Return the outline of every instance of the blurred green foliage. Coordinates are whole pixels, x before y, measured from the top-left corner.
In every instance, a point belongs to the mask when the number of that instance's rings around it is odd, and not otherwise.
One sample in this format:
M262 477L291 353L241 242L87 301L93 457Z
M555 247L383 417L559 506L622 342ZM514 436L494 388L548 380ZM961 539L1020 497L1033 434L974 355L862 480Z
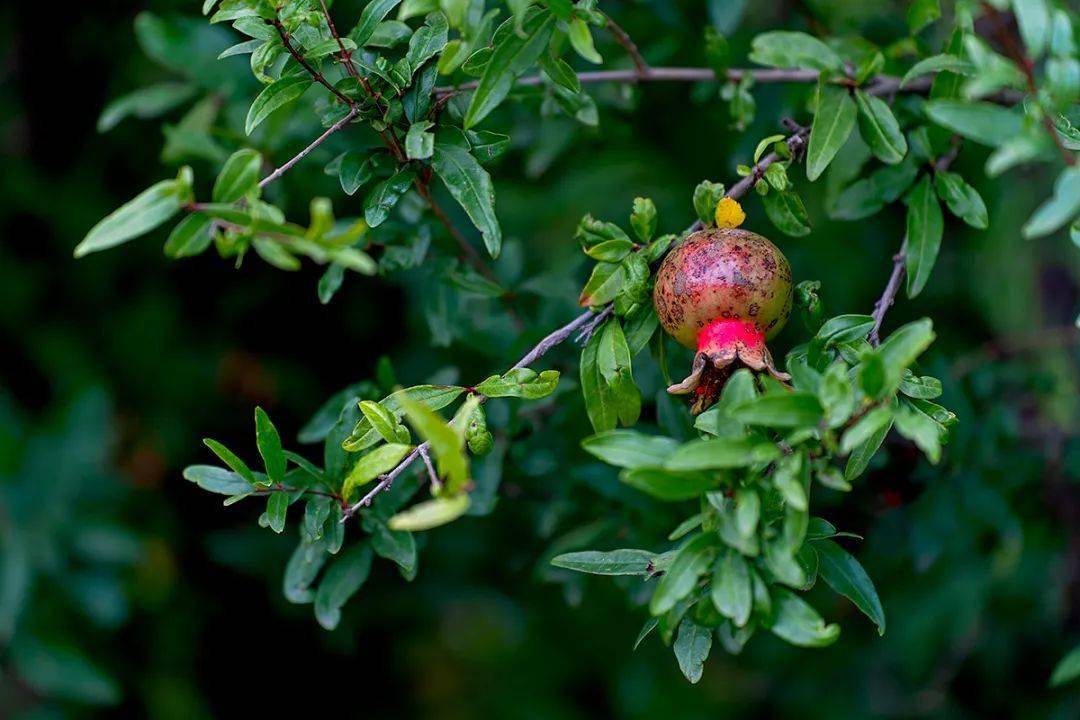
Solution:
M126 3L93 8L69 28L51 21L56 8L24 4L0 10L3 46L0 282L0 712L6 717L92 716L202 717L278 712L287 693L371 716L471 717L1077 717L1077 687L1046 688L1053 666L1080 638L1080 460L1077 341L1072 325L1080 291L1080 263L1063 232L1032 243L1020 237L1023 223L1047 196L1053 175L1035 166L987 181L981 171L988 152L966 147L953 168L974 182L991 210L987 232L950 221L934 277L916 299L897 304L888 324L932 315L938 338L923 367L944 382L943 402L961 418L939 465L931 468L907 441L893 439L852 494L822 494L823 515L868 539L854 551L875 580L890 623L884 638L851 605L820 588L810 595L828 619L845 619L844 636L826 650L799 650L765 637L734 657L715 652L699 685L688 686L659 642L629 650L642 619L614 583L553 568L550 558L579 548L623 546L629 536L661 541L683 517L617 481L617 470L592 460L577 443L591 431L569 371L554 398L523 408L501 399L486 406L496 448L474 472L502 478L495 512L420 538L422 572L407 586L393 566L381 563L331 634L281 597L281 569L296 543L255 527L255 507L224 508L181 478L181 467L211 459L196 439L206 435L251 451L251 406L268 407L287 444L330 394L374 372L384 354L401 382L471 382L494 372L572 314L587 268L573 235L580 216L624 217L635 195L653 197L661 218L692 218L691 194L701 177L730 182L782 116L800 116L805 89L757 86L752 119L690 86L598 87L599 131L511 106L499 110L515 144L493 167L505 244L495 272L507 287L529 279L519 298L528 329L516 333L495 300L461 300L431 281L446 268L418 267L388 280L352 277L328 306L316 297L317 269L284 274L251 262L234 271L213 256L169 264L159 250L164 234L73 263L70 251L95 221L185 160L207 179L242 137L185 147L184 109L168 114L164 128L129 117L99 136L96 110L125 92L180 75L223 97L236 128L257 88L244 60L213 61L229 34L192 17L189 4L159 1L140 17L142 48L128 26L136 8ZM612 2L609 10L658 64L703 64L702 27L708 21L728 36L731 58L745 58L758 31L820 28L882 40L906 32L904 9L894 2L727 2ZM829 312L867 312L879 294L904 227L903 209L891 208L856 224L828 219L823 188L802 186L813 233L781 243L799 279L820 279ZM273 192L292 217L307 217L309 196L335 190L321 167L364 135L334 137ZM684 439L691 431L653 363L638 363L635 378L645 399L642 422ZM299 113L271 116L254 137L265 157L283 161L322 130L316 117ZM770 233L760 200L749 199L748 225ZM573 371L578 350L563 346L549 366ZM351 28L363 3L340 2L335 10ZM618 47L598 33L598 51L617 59ZM790 328L779 338L778 357L798 339ZM56 82L57 63L79 77Z

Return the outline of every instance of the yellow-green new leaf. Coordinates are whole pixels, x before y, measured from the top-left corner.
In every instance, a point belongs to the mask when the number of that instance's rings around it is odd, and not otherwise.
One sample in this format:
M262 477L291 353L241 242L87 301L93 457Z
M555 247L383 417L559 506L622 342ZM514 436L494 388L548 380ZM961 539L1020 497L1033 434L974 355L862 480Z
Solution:
M392 530L397 530L414 532L426 530L446 524L457 519L466 513L470 504L470 498L466 493L454 496L434 498L421 502L390 518L387 526Z
M358 460L344 481L342 489L342 496L348 498L353 490L371 481L394 468L412 450L412 446L404 444L392 443L378 447Z

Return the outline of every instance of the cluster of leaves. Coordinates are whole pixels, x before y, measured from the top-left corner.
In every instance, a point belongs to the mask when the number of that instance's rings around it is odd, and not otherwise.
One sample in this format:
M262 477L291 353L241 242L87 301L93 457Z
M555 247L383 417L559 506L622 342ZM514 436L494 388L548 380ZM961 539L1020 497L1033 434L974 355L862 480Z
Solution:
M956 416L931 400L942 392L938 379L915 375L911 367L934 338L929 319L902 326L875 349L865 339L874 322L869 315L841 315L822 322L811 340L790 352L786 366L794 378L790 388L766 376L755 379L746 369L734 373L717 404L694 420L699 437L688 442L628 430L606 429L583 441L585 451L621 469L619 480L663 502L695 501L696 511L671 533L669 540L683 540L676 548L662 553L633 549L568 553L552 560L559 567L606 575L640 575L655 583L648 606L652 616L641 636L658 627L665 642L672 642L681 668L690 680L697 681L715 629L727 649L737 652L759 626L796 645L817 646L834 642L840 628L828 624L793 591L811 589L819 573L834 590L848 597L884 631L884 614L871 582L857 561L831 539L841 535L824 519L810 516L810 492L815 485L832 491L849 492L892 427L919 446L935 464Z
M488 398L542 399L556 390L560 373L519 368L488 378L473 388L449 385L421 385L395 390L378 401L379 385L370 381L351 386L329 400L299 432L300 442L324 444L322 468L295 452L285 450L277 430L261 407L255 410L256 443L265 472L254 471L230 449L210 438L203 442L226 466L195 465L185 469L184 477L209 492L226 495L226 507L250 497L266 497L266 505L258 520L260 526L282 534L290 506L303 500L300 541L286 567L283 582L285 599L297 604L312 603L317 621L328 630L338 626L342 606L362 587L370 570L373 553L397 564L404 579L415 578L418 561L414 533L452 522L470 511L474 484L468 457L486 455L494 446L482 404ZM435 460L428 470L430 498L405 507L421 488L415 473L399 475L417 455ZM346 520L357 514L365 537L344 548ZM465 396L449 422L437 413ZM361 503L360 494L370 491L376 482L371 498ZM414 431L422 445L414 444Z
M485 9L484 1L458 2L379 0L366 5L355 27L341 37L318 0L227 0L203 3L211 23L228 23L247 40L224 49L217 59L250 55L251 74L262 86L248 109L242 133L253 137L266 122L295 104L317 83L330 94L314 108L330 133L345 124L364 123L382 143L368 141L338 155L326 167L326 173L339 179L342 193L349 197L366 187L361 216L335 221L329 199L313 199L309 227L287 222L281 208L261 200L263 156L252 148L241 148L226 159L214 184L210 202L196 202L191 170L185 167L177 180L158 183L97 224L75 250L76 257L134 240L187 211L165 244L165 254L173 258L192 257L215 245L220 255L240 262L251 247L265 261L283 270L299 269L298 254L328 267L318 289L325 303L341 285L345 269L368 275L418 265L427 253L430 231L404 233L393 222L375 239L368 231L386 224L396 206L408 195L429 200L431 174L438 177L478 230L491 257L499 256L503 234L495 212L495 192L486 165L509 148L509 135L475 128L507 98L519 77L534 69L543 81L535 92L545 114L562 113L595 126L597 108L562 55L569 49L589 62L600 62L589 27L607 24L593 2L548 2L542 9L527 2L508 2L510 17L497 24L500 8ZM111 103L102 113L98 129L109 130L127 116L155 117L188 101L198 90L191 82L167 82L140 89ZM190 155L220 161L224 153L211 131L221 100L212 94L196 105L181 122L184 142L165 150L165 156ZM155 17L141 16L136 28L150 55L165 54L167 31ZM500 295L504 291L469 272L456 283L482 295ZM475 79L467 92L435 85L441 77ZM378 264L364 249L372 244L385 248Z
M646 631L658 627L691 681L698 678L715 629L728 649L738 650L760 626L797 645L827 645L839 632L798 596L821 576L884 628L884 616L872 584L857 561L834 541L841 536L827 521L810 515L811 487L848 491L893 426L936 463L954 415L934 403L941 383L915 374L914 363L934 338L928 319L902 327L876 347L867 340L876 318L847 314L824 320L814 283L800 286L799 295L812 337L786 358L794 387L736 372L716 406L694 422L701 436L687 443L624 429L638 422L643 402L631 363L649 345L663 373L665 345L651 301L652 270L680 236L658 235L655 204L639 197L631 208L630 231L586 216L575 237L595 264L579 302L595 312L580 359L580 381L594 436L583 442L586 451L620 468L623 482L663 502L697 501L696 510L669 538L682 543L666 553L632 550L562 556L557 565L590 572L657 577ZM154 186L96 226L75 252L80 255L131 240L187 211L165 245L175 258L198 254L214 243L222 256L242 259L249 248L277 268L296 269L299 255L329 265L318 292L328 302L348 269L370 274L428 264L443 281L475 295L500 298L506 292L490 277L428 256L432 236L443 231L422 208L448 223L432 195L431 180L438 178L496 258L504 244L488 164L509 148L510 136L477 128L510 96L592 126L598 111L568 60L567 47L585 62L600 63L591 29L609 24L592 0L507 1L507 18L481 0L371 0L350 32L340 36L319 0L207 0L203 12L249 38L221 53L226 57L248 55L258 91L248 107L242 133L257 139L316 85L322 86L315 109L327 134L356 123L368 134L324 167L347 197L365 189L360 216L335 221L328 199L313 200L308 226L288 222L280 208L263 200L263 153L243 147L230 154L209 140L217 112L210 94L181 120L187 149L222 165L207 202L199 202L191 169ZM997 147L986 168L992 174L1032 160L1067 158L1053 196L1026 225L1029 236L1060 229L1080 213L1080 179L1075 170L1077 65L1072 16L1042 0L1012 2L1026 50L1007 58L974 32L977 3L958 1L955 30L935 55L928 34L941 23L937 0L919 0L912 5L909 36L883 48L861 38L821 40L801 32L767 32L754 39L750 60L817 86L806 100L814 118L804 150L809 182L825 177L832 216L860 220L899 200L907 204L906 274L908 296L919 294L931 275L945 231L941 204L973 227L987 227L987 207L968 181L948 169L961 137ZM265 495L261 524L282 533L290 505L305 501L300 543L284 574L287 599L313 603L320 624L335 627L343 604L365 582L374 553L397 563L406 579L416 574L416 532L470 513L475 484L468 461L493 445L481 404L490 397L542 398L554 391L559 373L517 368L475 386L360 384L334 396L301 433L301 441L325 443L322 467L286 451L266 414L256 411L256 439L266 472L256 473L220 443L206 441L227 468L189 467L186 477L231 502ZM804 151L802 133L764 138L740 174L761 197L768 219L788 236L806 236L812 228L790 173ZM738 127L753 115L752 71L729 77L727 43L713 32L705 39L706 54ZM140 91L108 107L100 124L106 129L128 114L148 116L179 106L198 93L189 82ZM692 202L700 223L710 225L726 187L706 180L696 188ZM432 497L406 508L421 484L403 470L430 451L436 461L427 474ZM356 513L367 536L345 549L343 521ZM905 93L933 73L926 98ZM437 413L464 398L449 422ZM1032 61L1045 57L1041 85Z

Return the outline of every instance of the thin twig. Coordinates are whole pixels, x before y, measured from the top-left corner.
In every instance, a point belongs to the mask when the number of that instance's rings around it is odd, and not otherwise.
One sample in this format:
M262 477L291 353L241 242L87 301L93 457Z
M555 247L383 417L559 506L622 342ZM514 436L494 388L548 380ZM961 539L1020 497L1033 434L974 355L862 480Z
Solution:
M288 32L279 18L268 21L275 27L285 48L289 53L309 74L313 79L321 84L339 99L350 107L354 107L355 103L336 88L328 81L323 74L311 65L307 61L292 44Z
M358 114L358 110L354 105L347 114L347 115L333 125L291 159L262 179L259 183L260 188L264 187L277 179L303 159L326 140L330 136L352 121Z
M433 464L431 460L430 455L426 447L422 446L418 448L419 454L427 470L429 481L433 487L438 488L441 486L441 482Z
M607 29L617 42L625 51L630 58L634 65L638 74L643 74L648 72L649 67L637 46L625 30L619 25L609 16L605 15Z
M883 323L885 314L894 303L905 273L906 254L909 240L905 234L899 250L893 257L893 267L882 295L875 303L872 315L874 323L868 337L870 344L876 347L880 342L880 330Z
M774 163L785 159L775 152L771 152L759 160L751 169L750 173L731 187L725 196L733 199L737 199L747 193L764 175L767 168ZM792 155L797 158L805 147L810 133L810 128L797 125L791 121L784 123L795 132L784 140Z
M332 37L336 40L340 50L340 55L342 62L346 70L351 76L360 81L360 77L352 63L351 52L345 46L337 30L325 0L319 0L323 14L325 18Z
M575 339L575 342L582 344L587 343L596 331L613 312L614 308L614 304L609 304L583 327Z

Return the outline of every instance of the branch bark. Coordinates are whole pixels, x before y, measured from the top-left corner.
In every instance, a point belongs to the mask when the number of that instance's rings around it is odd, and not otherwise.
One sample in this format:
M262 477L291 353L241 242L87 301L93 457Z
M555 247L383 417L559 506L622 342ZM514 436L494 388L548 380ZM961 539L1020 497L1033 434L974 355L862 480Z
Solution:
M296 155L262 179L259 183L259 187L262 188L276 180L304 158L325 141L329 137L357 117L358 110L355 106L350 109L348 114L329 128Z
M618 83L661 82L699 82L714 81L718 79L714 71L707 67L648 67L620 70L585 71L576 74L582 85L614 82ZM748 76L759 84L798 83L810 84L818 81L819 71L810 69L742 68L729 68L725 74L725 80L738 82ZM921 94L928 92L932 82L932 75L916 78L901 87L901 78L889 75L879 75L869 80L865 86L868 93L881 96L899 92ZM443 101L450 96L474 90L478 87L480 81L470 81L454 86L435 87L434 94ZM993 94L984 99L1001 104L1014 104L1022 98L1022 94L1010 90ZM543 85L546 80L541 74L519 78L515 84L518 88Z

